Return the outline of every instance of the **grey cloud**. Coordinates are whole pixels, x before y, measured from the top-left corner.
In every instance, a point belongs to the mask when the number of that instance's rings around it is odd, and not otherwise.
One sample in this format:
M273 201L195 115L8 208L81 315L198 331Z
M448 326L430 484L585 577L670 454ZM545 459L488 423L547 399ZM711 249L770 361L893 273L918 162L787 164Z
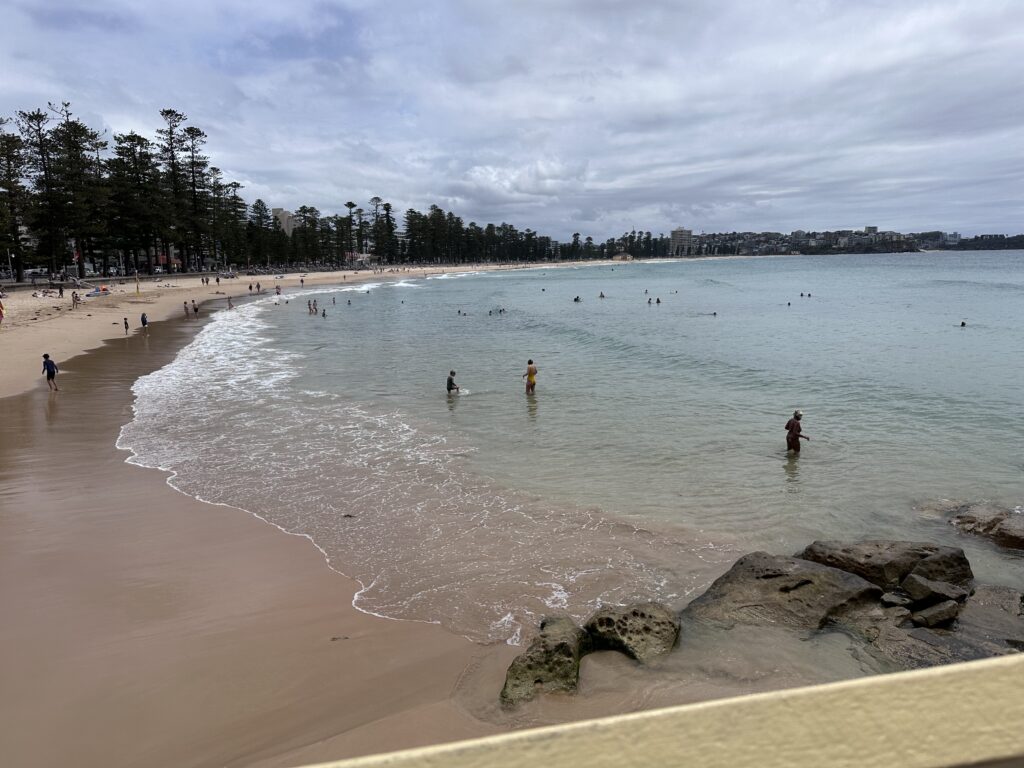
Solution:
M4 114L66 98L97 127L153 133L161 106L178 107L210 135L210 152L227 175L246 182L246 193L289 208L308 203L328 212L377 193L399 210L439 203L470 221L507 221L566 239L574 230L601 240L634 227L661 233L681 224L698 229L815 229L870 223L906 230L1015 231L1021 228L1020 182L1024 174L1023 103L1016 92L1024 77L1024 5L997 0L937 4L923 0L903 2L654 2L627 5L613 0L528 0L506 5L457 0L432 4L302 1L287 3L194 0L148 6L97 0L84 17L21 5L7 31L0 31L0 105Z

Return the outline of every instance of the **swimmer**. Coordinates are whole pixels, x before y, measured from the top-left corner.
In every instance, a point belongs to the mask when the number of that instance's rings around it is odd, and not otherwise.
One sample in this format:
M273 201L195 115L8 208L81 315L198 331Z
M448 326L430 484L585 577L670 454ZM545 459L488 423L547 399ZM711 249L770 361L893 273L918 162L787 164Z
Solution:
M521 375L526 381L526 394L534 394L536 383L536 377L539 371L533 360L529 358L527 369L525 373Z
M606 298L604 292L603 294L603 291L599 293L599 298L603 299Z
M960 325L961 328L966 327L966 321L962 321Z

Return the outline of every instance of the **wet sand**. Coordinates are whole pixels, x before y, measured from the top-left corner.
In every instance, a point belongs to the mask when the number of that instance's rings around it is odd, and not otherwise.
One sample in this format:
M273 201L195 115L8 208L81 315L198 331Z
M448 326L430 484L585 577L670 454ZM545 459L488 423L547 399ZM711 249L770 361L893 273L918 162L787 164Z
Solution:
M131 418L131 382L168 361L199 325L170 321L151 326L150 333L107 342L102 349L63 362L60 394L40 389L0 400L0 616L0 750L4 764L19 767L66 765L285 766L484 735L508 726L476 720L453 697L461 675L470 667L501 669L517 649L476 646L433 625L375 619L350 607L356 584L332 571L307 540L286 534L240 510L203 504L168 487L165 473L125 464L128 455L114 447L120 425Z

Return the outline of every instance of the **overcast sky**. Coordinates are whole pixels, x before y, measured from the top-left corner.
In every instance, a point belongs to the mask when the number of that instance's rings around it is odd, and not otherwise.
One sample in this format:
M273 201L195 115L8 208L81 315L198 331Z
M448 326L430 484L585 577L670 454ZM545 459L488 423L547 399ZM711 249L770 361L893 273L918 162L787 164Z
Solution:
M175 107L209 134L209 153L228 179L243 183L245 197L292 209L306 203L331 214L378 194L401 211L437 204L477 223L506 221L564 240L575 231L601 240L634 228L666 233L676 225L710 231L863 228L1020 233L1024 224L1024 1L920 2L916 0L678 0L507 0L503 2L268 0L0 0L0 115L64 100L94 128L154 135L161 107Z

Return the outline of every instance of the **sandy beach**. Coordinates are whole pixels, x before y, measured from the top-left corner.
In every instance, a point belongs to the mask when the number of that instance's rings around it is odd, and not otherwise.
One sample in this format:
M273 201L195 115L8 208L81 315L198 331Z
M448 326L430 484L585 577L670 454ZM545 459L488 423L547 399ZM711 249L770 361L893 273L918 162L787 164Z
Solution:
M133 286L72 313L62 310L32 322L26 315L44 303L15 295L0 340L4 364L1 397L0 496L0 679L0 750L6 764L24 766L78 765L285 766L476 736L499 730L472 717L452 698L461 675L485 655L504 662L516 648L478 646L432 625L378 619L350 607L357 584L332 571L307 539L286 534L240 510L203 504L168 487L165 473L129 465L115 444L120 425L131 418L132 381L169 361L202 323L173 319L142 334L134 329L143 310L155 321L181 313L181 300L214 298L215 286L201 290L197 278L186 278L167 288L146 285L137 297ZM42 348L61 363L61 393L48 393L36 365ZM129 312L134 330L127 338L116 324ZM314 275L307 282L339 282L339 275ZM367 272L347 279L380 279ZM248 278L231 285L247 289Z

